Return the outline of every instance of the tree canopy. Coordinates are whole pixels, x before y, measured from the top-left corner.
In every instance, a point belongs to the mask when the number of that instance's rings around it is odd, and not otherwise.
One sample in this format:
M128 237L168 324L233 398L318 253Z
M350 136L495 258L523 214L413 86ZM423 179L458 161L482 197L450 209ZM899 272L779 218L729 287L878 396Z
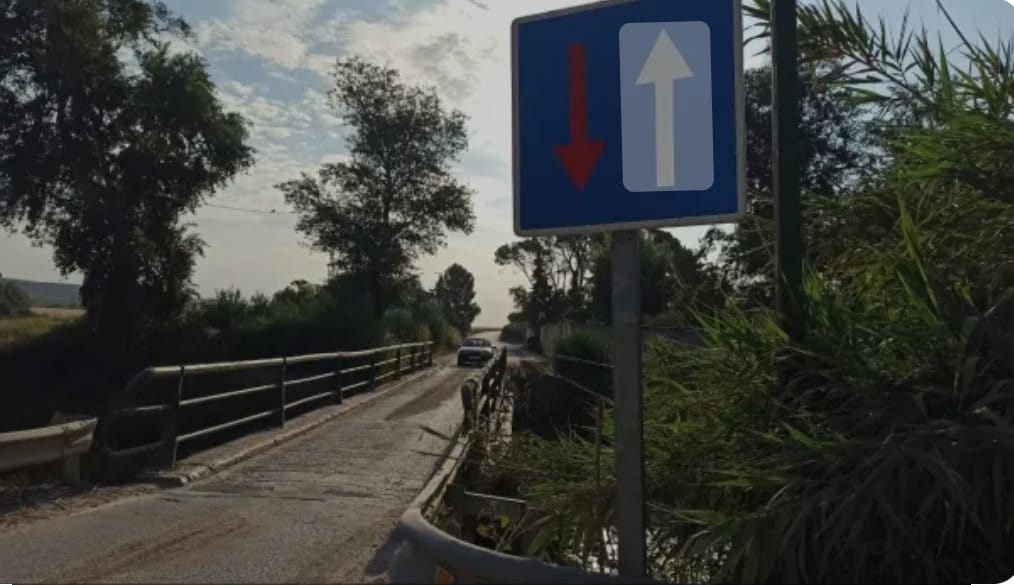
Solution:
M348 160L324 165L316 178L308 175L277 185L301 216L297 227L315 249L331 253L338 271L365 274L378 316L393 300L392 288L396 281L406 276L419 256L434 253L445 244L447 231L471 232L474 226L472 191L453 176L452 166L467 147L466 117L460 110L447 110L433 88L405 85L396 70L372 64L355 57L339 60L333 74L335 85L330 95L332 105L347 125Z
M0 275L0 318L15 317L24 316L30 314L31 304L28 295L18 286L15 283L3 280L2 275Z
M517 311L511 319L536 324L559 320L610 322L611 318L611 262L608 236L589 236L545 237L531 238L501 246L494 254L497 265L512 267L526 279L528 285L513 287L510 292ZM658 317L668 324L686 324L689 308L697 302L711 307L720 303L723 280L716 271L705 265L701 255L686 248L671 234L662 230L648 230L643 233L641 250L642 312L649 317Z
M83 271L82 300L94 329L126 351L146 327L178 313L190 294L190 279L195 259L204 244L180 219L253 161L245 121L237 114L224 111L201 58L192 54L172 54L157 36L163 33L186 35L190 29L161 4L132 0L41 1L7 3L0 15L0 210L0 223L11 230L21 225L33 240L53 245L56 265L64 273ZM130 65L120 57L125 50L135 59Z
M438 301L448 322L462 333L467 333L470 329L472 324L481 311L480 307L474 302L475 294L475 279L472 273L459 264L455 263L448 267L443 274L439 276L434 288L434 295Z
M718 285L713 281L712 274L706 270L700 255L684 247L680 241L664 230L647 230L642 234L640 250L641 276L641 314L651 317L662 317L666 325L685 325L692 321L689 317L689 311L702 305L714 305L718 300L717 290L710 291ZM603 246L595 258L590 287L590 314L596 320L603 322L612 322L612 281L611 258L608 248Z

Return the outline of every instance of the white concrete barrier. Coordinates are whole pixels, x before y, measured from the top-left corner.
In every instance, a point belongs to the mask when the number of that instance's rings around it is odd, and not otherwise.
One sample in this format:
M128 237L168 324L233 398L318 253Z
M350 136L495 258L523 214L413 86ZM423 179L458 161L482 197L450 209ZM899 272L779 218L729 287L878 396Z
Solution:
M92 444L93 434L97 424L97 419L93 417L82 417L78 419L39 428L4 433L0 433L0 472L13 470L34 465L49 463L62 460L64 464L64 479L70 481L78 481L80 477L80 456L89 450Z

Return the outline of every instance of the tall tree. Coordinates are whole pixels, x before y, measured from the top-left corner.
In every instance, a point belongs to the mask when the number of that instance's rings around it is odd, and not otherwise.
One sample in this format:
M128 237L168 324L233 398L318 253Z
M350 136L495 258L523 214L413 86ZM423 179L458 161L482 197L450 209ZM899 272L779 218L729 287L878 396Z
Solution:
M252 150L245 145L246 127L240 115L224 112L202 60L193 54L171 54L158 38L161 33L187 35L189 28L160 4L136 0L39 0L31 2L5 2L0 17L0 225L11 229L21 226L35 241L53 245L56 264L63 273L83 271L82 300L93 328L117 356L131 349L148 326L163 322L177 314L190 294L190 280L195 260L204 244L181 220L182 215L195 211L206 198L252 162ZM119 56L122 51L132 51L137 66L128 68Z
M434 89L406 85L395 70L365 62L357 57L339 60L333 74L335 88L330 92L331 104L348 126L347 143L351 155L347 161L323 165L316 178L307 175L278 185L287 200L301 214L297 229L307 237L314 248L332 254L335 267L344 272L364 274L378 317L392 303L396 282L407 275L417 258L434 253L445 244L447 230L471 233L474 223L471 190L453 177L452 166L467 147L466 117L460 110L446 110Z
M536 263L542 263L546 279L550 286L556 289L564 289L566 285L565 268L562 263L558 248L555 244L555 239L551 237L526 238L520 241L502 245L495 251L494 260L498 266L514 268L524 277L530 287L534 284Z
M481 309L475 302L474 276L460 264L454 263L438 278L434 288L434 294L438 301L448 322L463 333L467 333L476 317L480 314Z
M589 286L595 259L604 242L603 237L598 235L580 235L576 236L543 237L531 238L500 246L495 253L495 262L500 266L512 267L524 276L530 289L535 287L535 265L543 262L546 281L553 291L555 312L564 311L569 318L579 320L586 319L591 290ZM522 287L511 293L514 298L516 307L523 311L529 289Z
M529 323L537 327L549 322L562 318L566 310L566 304L563 292L551 285L548 255L539 254L534 257L531 275L531 289L522 295L514 293L516 300L523 300L522 308Z

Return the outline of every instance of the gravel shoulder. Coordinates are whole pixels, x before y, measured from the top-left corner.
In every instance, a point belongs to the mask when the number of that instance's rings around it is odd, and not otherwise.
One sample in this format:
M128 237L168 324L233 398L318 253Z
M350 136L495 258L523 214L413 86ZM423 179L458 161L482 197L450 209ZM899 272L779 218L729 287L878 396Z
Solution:
M62 517L92 509L126 498L153 493L159 489L157 485L146 483L138 483L126 485L100 485L87 483L74 486L58 483L32 483L15 481L0 487L0 534L38 521Z

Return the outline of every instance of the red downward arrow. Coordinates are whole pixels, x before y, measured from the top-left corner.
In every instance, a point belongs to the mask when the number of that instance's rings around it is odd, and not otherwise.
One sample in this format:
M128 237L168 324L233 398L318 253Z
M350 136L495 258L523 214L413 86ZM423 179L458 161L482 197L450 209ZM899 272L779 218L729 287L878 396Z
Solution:
M583 191L604 149L605 140L589 141L588 134L585 46L582 42L570 45L569 52L570 113L571 144L553 147L556 153L578 191Z

